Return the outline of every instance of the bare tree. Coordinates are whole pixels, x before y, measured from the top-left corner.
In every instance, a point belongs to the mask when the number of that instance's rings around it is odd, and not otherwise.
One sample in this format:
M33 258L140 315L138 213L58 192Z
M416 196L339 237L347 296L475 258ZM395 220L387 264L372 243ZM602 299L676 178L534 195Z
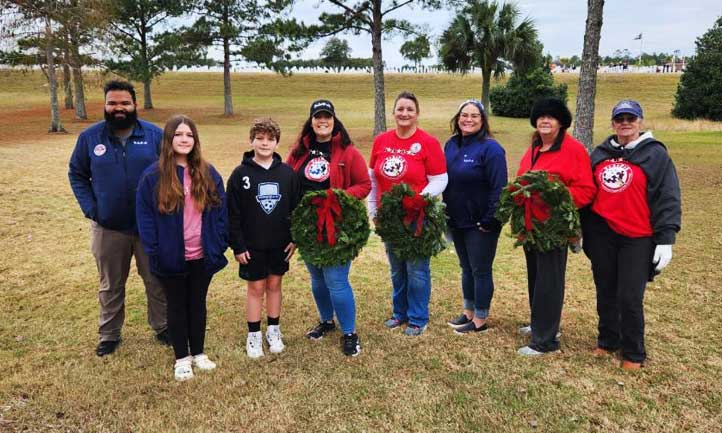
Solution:
M42 30L37 32L36 37L42 46L37 46L44 56L46 66L42 69L48 81L49 88L51 119L48 132L66 132L61 123L58 96L58 86L56 70L56 52L58 44L54 19L59 10L58 0L7 0L2 3L3 8L9 9L14 8L14 12L17 12L17 18L11 25L16 29L40 24Z
M371 35L374 87L374 136L386 130L385 107L385 86L383 65L382 42L382 37L396 31L406 34L414 33L415 28L408 20L391 18L388 16L401 8L415 4L429 9L438 8L441 4L441 0L378 0L356 1L326 0L327 5L341 9L336 13L323 12L319 18L323 25L320 36L328 36L337 34L341 32L350 32L354 34L367 33Z
M603 12L604 0L588 0L588 11L584 41L576 105L575 124L573 134L580 141L591 151L593 144L593 135L595 104L597 70L599 62L599 45L603 20Z

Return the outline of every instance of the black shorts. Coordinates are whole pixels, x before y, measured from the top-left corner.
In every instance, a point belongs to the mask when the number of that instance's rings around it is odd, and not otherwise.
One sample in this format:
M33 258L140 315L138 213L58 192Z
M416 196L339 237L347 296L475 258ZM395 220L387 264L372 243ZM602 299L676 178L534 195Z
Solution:
M239 274L240 278L249 281L256 281L265 279L270 275L274 275L283 276L289 269L289 264L285 259L287 254L283 248L268 250L261 250L249 249L251 259L247 265L239 264Z

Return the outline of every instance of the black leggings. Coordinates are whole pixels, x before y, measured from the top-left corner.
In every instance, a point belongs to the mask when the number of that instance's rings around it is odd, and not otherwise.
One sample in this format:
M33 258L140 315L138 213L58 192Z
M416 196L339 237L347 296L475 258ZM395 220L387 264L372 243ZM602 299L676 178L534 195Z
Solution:
M167 316L168 326L176 359L188 357L190 345L190 355L197 355L203 353L206 323L206 296L212 276L204 270L204 259L187 261L188 274L181 277L159 278L165 292L167 300Z

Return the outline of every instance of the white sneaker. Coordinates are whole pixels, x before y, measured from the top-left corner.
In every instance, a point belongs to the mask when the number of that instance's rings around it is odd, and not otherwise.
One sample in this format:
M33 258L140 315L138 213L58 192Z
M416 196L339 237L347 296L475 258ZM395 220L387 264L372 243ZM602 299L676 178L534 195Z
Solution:
M181 359L176 360L174 368L174 373L176 381L184 381L190 379L194 377L191 364L192 364L192 359L191 355Z
M197 368L201 370L211 370L216 368L216 364L209 359L208 356L203 353L198 355L193 356L192 365Z
M529 325L527 326L523 326L518 328L519 335L520 334L526 336L531 335L532 331L531 326ZM560 331L556 333L555 337L558 341L562 335Z
M529 346L525 346L518 349L517 353L522 356L531 357L537 357L542 356L548 354L560 352L557 350L549 352L541 352L534 349Z
M246 348L248 358L256 359L264 356L263 350L262 339L262 334L259 330L258 332L249 332L247 337Z
M518 328L519 335L520 334L525 336L531 334L532 330L530 325L526 325L528 326L523 326Z
M268 343L270 352L275 354L280 353L284 350L285 346L282 340L282 335L280 331L280 327L277 325L268 326L266 333L266 339Z

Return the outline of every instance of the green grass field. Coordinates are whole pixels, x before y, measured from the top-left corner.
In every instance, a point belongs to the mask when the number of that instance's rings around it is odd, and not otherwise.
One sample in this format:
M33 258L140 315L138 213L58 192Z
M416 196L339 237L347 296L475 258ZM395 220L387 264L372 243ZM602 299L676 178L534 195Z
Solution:
M682 181L684 222L670 267L647 288L646 307L648 364L640 373L625 373L613 361L594 359L590 353L596 342L595 296L589 263L583 255L570 255L562 327L562 353L539 359L521 358L514 352L527 341L517 334L517 327L529 320L523 253L502 236L495 264L496 289L488 334L475 336L455 336L444 322L461 311L460 271L451 247L432 261L431 327L418 339L384 329L381 322L390 314L390 280L381 242L374 236L352 267L351 278L357 301L357 324L364 350L359 358L344 358L336 336L312 344L302 336L317 319L306 270L295 258L284 282L282 325L287 349L283 354L252 361L245 356L245 288L232 265L217 275L210 286L206 351L219 365L215 371L181 384L173 381L173 352L155 343L145 317L145 297L137 274L128 279L123 343L116 355L100 359L93 354L97 339L97 274L89 246L89 225L80 212L67 181L67 163L78 133L92 122L73 121L71 112L62 113L68 134L48 135L47 87L41 75L0 72L0 242L0 431L125 432L588 432L721 432L722 416L722 274L718 259L721 249L722 123L677 121L669 116L678 77L657 75L600 75L595 136L598 142L609 132L608 114L618 98L639 98L646 111L646 123L668 146ZM226 179L246 148L249 119L272 115L283 129L280 152L284 155L307 115L310 101L329 96L363 154L368 157L372 138L372 81L370 75L233 75L236 118L222 117L222 77L218 74L164 74L154 87L155 111L141 111L141 117L162 124L172 113L185 112L197 120L205 154ZM448 135L448 121L460 101L480 93L480 77L392 75L387 75L387 101L403 88L414 91L421 100L421 126L444 141ZM510 170L514 172L532 131L527 120L491 117L491 127L507 151ZM101 77L90 79L89 110L94 122L102 117ZM572 102L576 92L576 75L557 78L569 83Z

